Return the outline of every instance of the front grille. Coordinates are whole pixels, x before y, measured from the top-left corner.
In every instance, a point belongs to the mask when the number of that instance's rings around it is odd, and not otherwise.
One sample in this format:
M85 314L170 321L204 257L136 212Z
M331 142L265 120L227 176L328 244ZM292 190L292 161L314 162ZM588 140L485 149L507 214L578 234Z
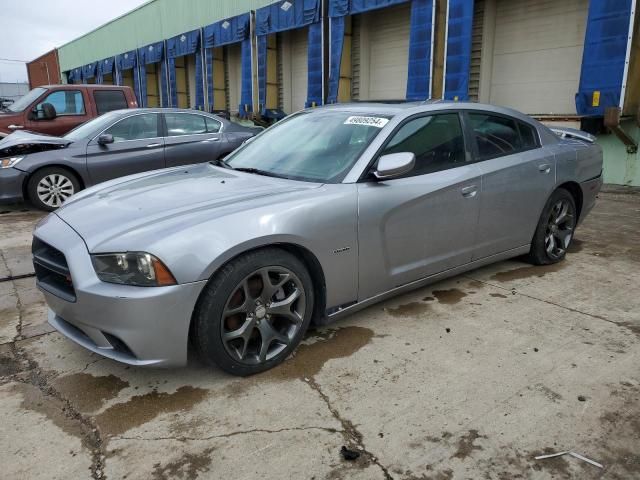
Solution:
M42 288L50 293L70 302L76 302L76 296L67 262L63 253L34 236L32 247L32 253L35 273L38 285Z

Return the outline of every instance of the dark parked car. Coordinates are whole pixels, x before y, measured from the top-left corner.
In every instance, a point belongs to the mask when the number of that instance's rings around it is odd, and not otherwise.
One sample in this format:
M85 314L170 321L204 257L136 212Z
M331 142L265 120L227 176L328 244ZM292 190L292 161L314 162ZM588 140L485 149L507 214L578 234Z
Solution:
M40 135L25 131L16 132L0 141L0 201L20 201L25 195L36 207L53 211L72 195L82 189L104 181L131 174L158 169L221 159L244 142L261 131L260 127L245 127L214 115L198 111L175 109L130 109L110 112L78 127L62 137Z

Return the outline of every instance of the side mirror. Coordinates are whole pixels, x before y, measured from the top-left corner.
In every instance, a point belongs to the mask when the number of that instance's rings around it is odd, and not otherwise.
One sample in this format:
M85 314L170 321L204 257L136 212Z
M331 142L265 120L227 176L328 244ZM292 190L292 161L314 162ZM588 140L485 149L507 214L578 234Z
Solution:
M57 113L55 107L50 103L43 103L41 106L42 115L42 119L47 120L52 120L56 118L57 117Z
M411 152L401 152L381 156L378 160L374 174L377 179L382 180L389 179L401 176L411 171L415 164L415 154Z
M113 135L109 134L103 134L98 137L97 142L100 145L105 145L114 143L114 140Z

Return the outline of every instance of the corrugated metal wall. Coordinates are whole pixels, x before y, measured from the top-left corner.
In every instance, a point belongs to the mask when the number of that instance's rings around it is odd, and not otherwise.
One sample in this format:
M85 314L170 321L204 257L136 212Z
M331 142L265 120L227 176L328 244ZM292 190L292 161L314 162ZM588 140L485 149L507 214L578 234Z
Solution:
M216 21L253 10L271 3L275 0L190 0L184 3L173 0L153 0L138 8L87 34L59 48L60 69L64 71L158 41L210 24Z

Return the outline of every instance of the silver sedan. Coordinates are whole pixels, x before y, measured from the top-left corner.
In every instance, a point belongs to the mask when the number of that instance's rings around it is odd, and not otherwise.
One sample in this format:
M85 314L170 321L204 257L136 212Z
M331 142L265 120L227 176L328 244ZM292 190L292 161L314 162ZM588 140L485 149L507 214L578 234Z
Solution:
M602 151L589 134L571 129L551 129L513 110L478 104L436 102L395 105L375 104L344 104L302 111L262 132L222 161L143 173L107 182L77 194L38 225L34 233L33 256L38 284L49 303L49 322L63 334L92 351L129 364L172 366L186 364L188 345L192 344L203 360L236 375L250 375L276 366L295 349L311 322L321 325L395 294L499 260L526 254L533 264L549 264L563 260L578 225L593 206L602 182Z

